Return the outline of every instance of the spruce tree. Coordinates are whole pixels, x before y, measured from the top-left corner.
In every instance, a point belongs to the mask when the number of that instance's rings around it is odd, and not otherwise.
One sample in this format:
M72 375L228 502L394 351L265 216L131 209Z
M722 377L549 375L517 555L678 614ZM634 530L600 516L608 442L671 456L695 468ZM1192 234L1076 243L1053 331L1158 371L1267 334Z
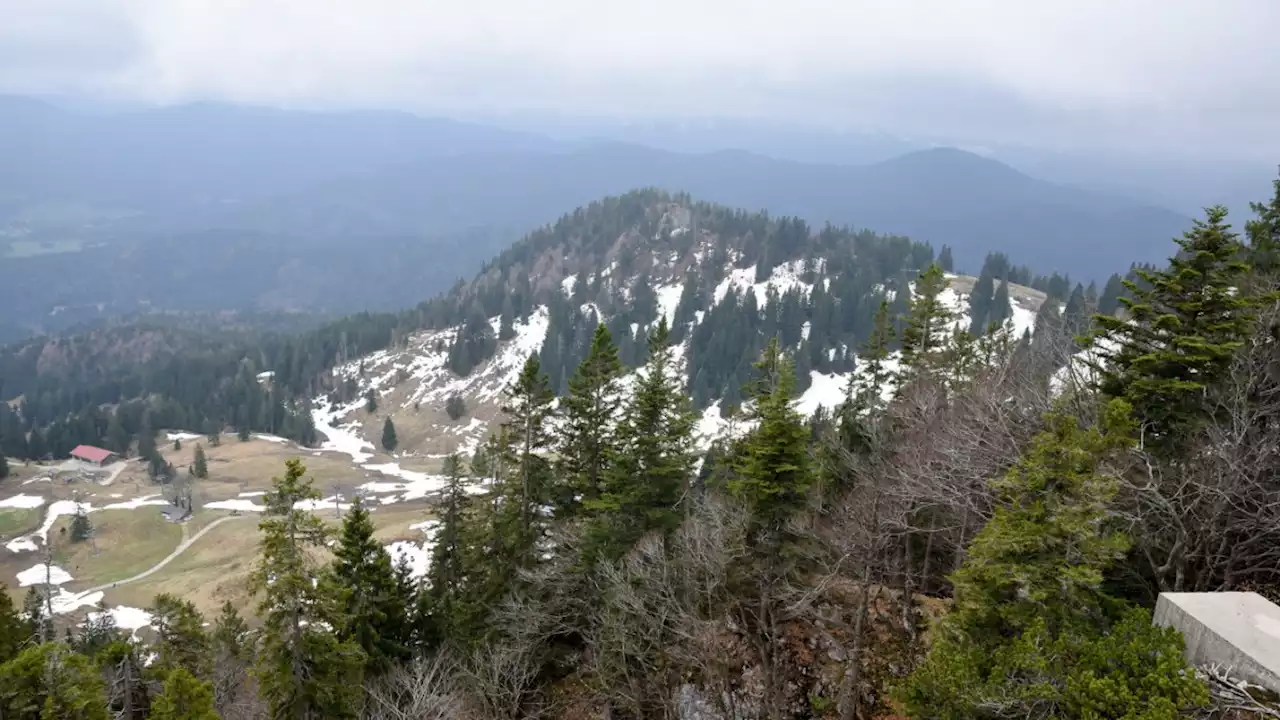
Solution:
M937 263L944 272L950 273L954 272L954 262L952 248L948 245L943 245L939 253Z
M141 427L138 432L138 449L137 456L145 462L152 463L154 459L159 457L155 441L155 432L151 424L150 412L148 412L143 415Z
M344 518L331 572L331 591L334 608L330 622L338 639L359 646L364 655L366 679L377 677L408 657L407 608L397 596L391 557L384 547L375 540L372 519L362 500L357 497Z
M0 455L0 480L7 478L10 474L10 470L7 459L1 452Z
M248 677L248 670L253 658L253 645L248 626L230 601L225 601L211 633L212 657L214 672L213 687L215 707L221 711L235 706L249 689L245 687Z
M809 459L809 432L802 417L794 406L794 372L790 361L782 354L775 341L771 341L756 366L758 376L751 393L753 401L746 416L757 424L738 446L733 459L734 473L727 483L729 491L747 502L762 529L769 533L778 530L789 516L802 507L814 478Z
M512 476L507 488L507 501L503 504L500 523L504 526L506 550L510 561L521 567L531 566L538 556L537 548L547 528L543 508L551 503L554 491L552 484L555 479L545 454L552 446L549 422L553 414L553 395L536 353L532 353L526 361L520 374L507 390L507 401L502 410L506 418L503 424L506 437L503 450L504 461L511 470Z
M999 707L999 716L1175 719L1182 710L1207 701L1205 690L1183 662L1181 638L1176 631L1152 626L1147 611L1127 607L1102 591L1103 573L1125 553L1129 540L1110 523L1108 510L1119 484L1105 463L1133 442L1129 405L1118 399L1107 406L1099 428L1081 428L1076 419L1064 413L1049 416L1048 429L1035 438L1024 456L1004 478L992 484L1001 501L990 520L973 541L963 566L953 574L954 606L937 627L928 657L903 686L900 697L912 717L977 717Z
M386 418L382 429L381 440L382 447L389 452L394 451L398 445L398 441L395 426L389 414Z
M909 310L901 335L901 369L898 380L898 392L902 391L907 384L921 378L936 375L946 363L946 349L953 330L954 313L944 305L940 297L948 282L937 265L930 265L919 277L909 304Z
M1009 283L1007 279L1002 279L999 283L994 294L988 318L988 325L1003 325L1004 321L1012 316L1012 309L1010 301L1009 288Z
M156 631L157 637L153 647L157 655L156 660L157 665L167 669L182 668L198 678L208 678L212 669L209 663L211 658L209 637L204 629L204 618L192 603L170 594L161 594L156 596L150 609L152 624Z
M31 621L18 613L9 594L7 586L0 582L0 661L14 657L20 648L26 645L32 638L34 631Z
M357 717L364 657L360 647L342 641L319 627L327 601L312 580L317 570L312 554L325 548L328 532L324 522L296 504L320 499L300 460L287 460L285 476L273 480L273 488L265 497L266 508L259 526L262 533L259 558L251 580L251 587L259 598L259 613L263 621L261 645L257 666L260 692L272 718L350 718Z
M887 302L882 300L873 321L872 334L858 356L859 364L856 371L850 378L846 391L846 397L837 411L838 426L837 432L842 448L856 454L870 451L875 441L874 427L886 405L884 397L893 380L893 373L888 364L889 354L894 332Z
M365 403L365 411L371 414L376 412L378 408L377 395L373 389L369 389L364 393Z
M1126 399L1134 408L1142 424L1144 444L1167 450L1177 450L1185 434L1201 424L1214 410L1206 406L1205 389L1223 379L1252 325L1256 299L1241 292L1248 266L1239 260L1243 248L1226 223L1226 209L1214 206L1178 243L1181 250L1164 270L1137 270L1141 282L1125 281L1131 297L1120 298L1128 317L1125 321L1108 315L1095 315L1101 389L1107 396Z
M104 684L97 667L86 657L73 651L64 644L48 642L27 647L0 667L0 716L17 720L107 720L108 716Z
M695 460L693 433L695 418L676 368L665 318L661 318L649 339L649 358L642 370L633 394L626 406L618 429L617 452L605 476L600 498L587 506L596 516L590 536L591 553L600 553L607 557L618 557L646 532L655 529L670 533L678 525L691 501L689 494Z
M198 443L195 449L193 464L193 474L198 478L203 479L208 477L208 472L207 459L203 447Z
M465 569L463 526L468 513L469 499L465 485L465 475L461 458L455 453L445 458L443 472L447 479L443 489L438 514L440 527L436 533L429 571L431 604L432 611L438 618L438 624L447 631L459 624L455 611L457 604L462 600Z
M1273 197L1266 203L1251 203L1250 207L1256 217L1246 222L1245 229L1249 240L1248 261L1253 270L1263 278L1271 280L1280 266L1280 178L1273 181Z
M593 502L599 498L602 482L610 461L616 453L616 425L622 401L620 379L623 372L617 350L605 325L597 324L586 359L580 364L569 384L569 392L560 401L562 420L556 441L558 479L564 483L565 491L561 500L562 518L577 512L580 502Z
M971 334L978 335L983 334L987 330L993 305L993 298L995 291L995 282L989 264L984 266L983 270L971 290L969 299L971 324L969 329Z
M72 542L83 542L89 539L93 529L87 514L84 510L83 506L77 505L77 510L73 518L71 526L71 538Z
M148 720L221 720L214 707L214 693L210 684L199 679L183 667L177 667L167 672L161 692L153 700Z
M1121 299L1127 292L1123 279L1119 274L1112 274L1105 285L1098 302L1097 313L1105 315L1114 315L1120 307Z

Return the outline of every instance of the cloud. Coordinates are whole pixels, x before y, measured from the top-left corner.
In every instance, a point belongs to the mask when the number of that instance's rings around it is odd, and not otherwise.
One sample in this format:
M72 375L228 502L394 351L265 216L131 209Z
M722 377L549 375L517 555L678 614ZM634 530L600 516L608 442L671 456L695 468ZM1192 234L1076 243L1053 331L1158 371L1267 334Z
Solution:
M1280 63L1272 29L1280 25L1280 4L1253 0L1171 3L1166 0L657 0L451 0L0 0L0 85L9 89L94 92L165 102L199 99L302 105L390 106L428 112L553 111L575 114L650 116L761 116L934 132L953 126L1041 141L1181 143L1214 137L1238 146L1268 142L1280 116L1280 95L1273 90Z

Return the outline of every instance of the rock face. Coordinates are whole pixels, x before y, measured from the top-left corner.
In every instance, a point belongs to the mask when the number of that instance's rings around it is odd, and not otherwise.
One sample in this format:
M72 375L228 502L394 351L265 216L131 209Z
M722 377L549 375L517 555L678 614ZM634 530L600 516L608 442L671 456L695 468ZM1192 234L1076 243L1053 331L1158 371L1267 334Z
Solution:
M1172 627L1182 632L1186 641L1185 658L1189 663L1199 666L1217 665L1227 670L1229 675L1266 688L1274 692L1280 692L1280 608L1256 593L1246 592L1222 592L1218 593L1163 593L1159 596L1153 620L1158 625Z

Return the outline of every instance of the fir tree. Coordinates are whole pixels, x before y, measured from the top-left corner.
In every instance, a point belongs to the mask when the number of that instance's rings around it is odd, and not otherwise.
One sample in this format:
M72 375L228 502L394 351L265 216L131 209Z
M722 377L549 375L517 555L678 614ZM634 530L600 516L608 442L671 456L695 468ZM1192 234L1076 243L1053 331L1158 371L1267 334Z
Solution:
M71 526L71 538L72 542L83 542L89 539L92 533L93 528L86 512L84 511L83 506L77 505L77 510L73 518Z
M1128 320L1097 314L1098 335L1108 342L1099 345L1101 390L1110 397L1125 398L1134 408L1142 424L1144 444L1175 451L1185 433L1204 422L1213 410L1205 405L1204 389L1223 379L1251 326L1256 300L1239 292L1248 267L1239 260L1242 248L1235 234L1230 232L1224 208L1215 207L1177 242L1181 249L1165 270L1137 270L1141 283L1126 281L1131 297L1121 298Z
M1004 321L1012 316L1012 310L1010 302L1009 287L1009 283L1007 279L1002 279L996 289L993 298L988 318L989 325L1003 325Z
M371 388L365 392L364 396L365 398L365 408L366 412L372 414L376 412L378 408L377 395L375 391Z
M466 404L461 395L455 393L450 395L446 401L445 410L451 420L456 421L467 414L467 409Z
M397 596L391 558L387 551L374 539L374 528L369 512L358 496L344 519L332 569L332 592L336 600L331 624L338 639L359 646L364 655L366 679L376 677L408 657L407 608Z
M954 272L954 265L952 249L949 245L943 245L939 253L937 263L943 272L950 273Z
M898 381L899 392L909 383L917 379L937 374L946 363L946 347L952 334L953 312L944 305L940 297L948 282L937 265L932 265L918 277L906 322L901 334L901 361L902 369Z
M536 548L546 530L541 508L551 503L553 475L545 454L553 445L548 421L553 415L552 403L554 399L547 376L542 372L537 353L529 356L520 374L507 391L507 402L502 409L506 419L503 424L507 439L504 449L505 461L512 470L513 476L508 488L508 500L503 506L502 518L508 532L506 542L510 560L520 566L531 566L537 556Z
M20 648L26 645L35 633L31 620L20 615L14 605L6 585L0 582L0 661L14 657Z
M616 421L622 401L620 386L622 369L617 350L605 325L598 323L588 354L569 383L569 393L561 399L562 422L556 444L558 458L557 473L566 490L560 504L568 512L576 510L580 498L583 503L598 500L605 472L616 451Z
M206 456L203 447L198 443L195 449L193 464L193 473L197 478L204 479L208 477L208 469Z
M177 667L167 672L161 692L153 701L148 720L221 720L214 708L214 693L210 684L200 680L183 667Z
M753 403L746 416L757 424L737 448L733 461L734 473L728 483L729 491L747 502L764 530L777 531L789 516L802 507L814 477L810 467L808 441L809 432L802 417L794 408L794 372L789 360L783 356L775 341L771 341L756 366L759 376L752 390Z
M1114 315L1120 307L1121 299L1126 294L1126 290L1123 279L1119 274L1112 274L1108 280L1098 301L1097 313L1105 315Z
M88 658L73 651L63 644L51 642L28 647L0 666L0 716L17 720L108 720L107 703L103 682L98 670Z
M10 474L10 470L7 459L3 454L0 454L0 480L7 478Z
M464 483L465 477L461 458L455 453L445 458L443 472L447 479L442 495L438 513L439 528L436 534L428 575L430 579L431 610L440 620L439 625L447 629L459 625L454 609L462 599L465 568L463 526L468 511L469 499Z
M316 569L311 553L324 548L328 533L325 524L311 513L297 508L297 503L320 498L299 459L287 460L285 476L274 479L272 489L265 497L266 506L260 526L262 534L259 559L253 573L251 588L260 597L259 610L263 623L261 647L257 669L260 691L272 718L354 718L357 714L364 658L359 646L339 641L334 635L319 628L325 601L312 580Z
M1173 720L1184 709L1208 700L1203 686L1186 668L1177 631L1152 626L1146 610L1126 608L1101 590L1104 571L1124 554L1129 541L1105 520L1119 485L1103 463L1131 443L1130 407L1120 400L1107 406L1101 428L1084 429L1066 413L1048 417L1048 429L1036 438L1023 458L994 488L1003 501L971 545L965 564L952 576L955 604L937 629L929 655L904 686L901 697L912 717L974 717L998 706L1004 716L1131 718Z
M248 669L253 659L253 649L249 628L230 601L225 601L215 622L211 638L213 653L214 678L213 687L215 707L220 710L232 707L251 689L245 687L248 680Z
M1280 178L1273 181L1274 193L1269 203L1251 203L1250 207L1256 217L1246 222L1245 228L1249 243L1249 263L1255 272L1268 279L1280 268Z
M385 419L384 424L382 429L381 440L382 447L389 452L394 451L398 445L398 441L395 426L389 414Z
M204 618L192 603L169 594L160 594L154 599L150 611L157 638L153 647L157 655L156 662L165 669L182 668L197 677L204 678L210 675L210 644L208 636L204 629Z
M151 426L150 412L143 414L141 427L138 432L138 449L137 456L145 462L153 462L155 458L159 457L155 441L155 432Z
M649 530L658 529L668 533L678 525L687 504L695 459L693 437L694 415L683 392L675 365L665 318L661 318L649 341L649 356L618 428L617 453L606 474L599 500L590 503L588 509L600 515L593 524L590 544L606 557L617 557Z
M969 299L971 320L970 333L974 335L983 334L987 329L994 304L995 282L990 270L990 265L986 265L971 290Z
M881 301L873 322L873 331L859 356L860 362L856 372L851 376L846 391L846 397L837 412L839 423L837 430L841 447L851 452L862 453L870 451L875 441L873 428L886 406L884 398L886 390L891 388L893 374L887 363L893 338L893 328L887 301Z

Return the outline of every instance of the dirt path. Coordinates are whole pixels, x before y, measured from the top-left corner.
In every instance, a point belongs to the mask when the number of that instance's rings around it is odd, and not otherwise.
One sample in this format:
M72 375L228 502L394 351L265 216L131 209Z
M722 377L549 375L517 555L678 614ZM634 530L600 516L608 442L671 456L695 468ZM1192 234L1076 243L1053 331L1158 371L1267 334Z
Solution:
M224 522L242 518L238 516L228 516L217 519L202 529L193 536L188 537L188 524L182 524L183 539L177 547L166 557L149 569L132 577L93 587L77 593L83 595L95 592L109 590L116 587L144 579L161 570L206 534Z

